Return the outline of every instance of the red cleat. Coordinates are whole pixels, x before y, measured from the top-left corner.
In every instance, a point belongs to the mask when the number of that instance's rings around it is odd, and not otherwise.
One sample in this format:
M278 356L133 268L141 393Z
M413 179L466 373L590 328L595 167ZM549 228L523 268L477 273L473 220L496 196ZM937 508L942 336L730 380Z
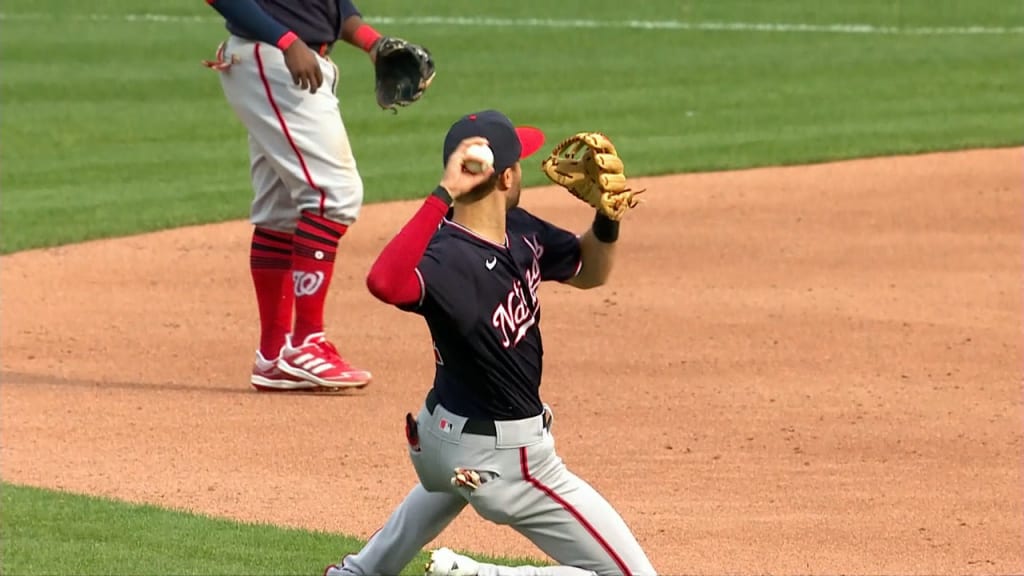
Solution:
M373 377L368 371L357 369L348 364L340 355L335 346L326 339L323 333L316 333L308 336L300 346L292 347L290 334L286 339L285 345L277 362L277 368L286 374L313 384L325 391L353 388L362 388L368 385Z

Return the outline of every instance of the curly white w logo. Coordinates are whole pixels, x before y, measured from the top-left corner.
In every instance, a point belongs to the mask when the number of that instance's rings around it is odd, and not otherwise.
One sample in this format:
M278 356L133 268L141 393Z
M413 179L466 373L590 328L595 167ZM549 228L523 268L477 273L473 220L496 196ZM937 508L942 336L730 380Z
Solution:
M320 271L313 272L293 271L294 292L296 297L307 296L317 293L323 283L324 277L324 273Z

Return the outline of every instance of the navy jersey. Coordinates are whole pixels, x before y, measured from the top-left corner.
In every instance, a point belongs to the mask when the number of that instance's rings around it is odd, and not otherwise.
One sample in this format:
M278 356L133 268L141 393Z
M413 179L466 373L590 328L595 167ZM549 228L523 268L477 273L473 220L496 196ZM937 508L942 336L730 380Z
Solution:
M403 308L425 317L434 343L436 367L434 387L441 403L452 412L471 418L498 420L520 419L538 415L544 410L539 394L542 371L543 346L540 329L540 307L536 291L542 281L565 281L575 276L580 270L580 245L577 236L542 220L517 207L507 213L505 244L496 244L451 221L445 220L433 237L417 268L422 284L421 302Z
M342 6L339 0L255 0L264 12L286 28L292 31L307 44L330 44L336 41L340 35ZM254 31L246 30L229 20L226 27L232 34L251 39L258 39Z

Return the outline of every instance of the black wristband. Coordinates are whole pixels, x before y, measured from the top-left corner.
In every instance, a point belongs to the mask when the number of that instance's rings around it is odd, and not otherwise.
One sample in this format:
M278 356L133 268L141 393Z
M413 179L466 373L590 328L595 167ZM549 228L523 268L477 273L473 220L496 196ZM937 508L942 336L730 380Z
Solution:
M453 205L453 200L449 192L443 186L439 185L430 194L437 197L447 204L449 206Z
M613 243L617 241L619 230L619 222L611 219L598 212L595 217L592 227L593 232L595 237L603 243Z

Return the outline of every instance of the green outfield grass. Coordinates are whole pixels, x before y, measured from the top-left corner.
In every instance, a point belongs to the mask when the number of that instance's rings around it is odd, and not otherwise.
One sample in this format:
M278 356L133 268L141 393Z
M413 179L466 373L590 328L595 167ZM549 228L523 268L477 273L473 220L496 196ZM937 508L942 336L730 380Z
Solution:
M542 126L554 141L582 128L609 132L634 175L733 168L929 150L1019 144L1024 138L1023 34L848 34L821 32L698 31L670 29L558 28L524 25L484 26L398 21L378 27L427 45L436 55L439 76L423 101L394 116L375 108L368 58L347 46L334 53L342 72L340 92L346 120L365 180L368 201L412 197L429 191L439 174L441 137L459 114L483 107L500 107L518 121ZM216 13L200 1L162 0L6 0L2 5L0 96L1 252L246 216L249 202L245 134L223 100L216 75L199 64L225 35ZM365 0L368 18L469 17L671 21L765 24L863 24L901 28L1024 25L1024 3L987 0L816 2L809 0L647 0L624 6L619 0L495 3L484 12L478 1ZM196 21L129 21L125 13L199 17ZM529 164L527 184L543 183L536 166Z
M440 173L440 142L448 125L462 113L486 107L501 108L517 121L542 127L553 141L579 130L602 130L612 136L633 175L712 170L969 147L1018 145L1024 141L1024 34L1012 31L971 34L935 28L1024 27L1024 3L1001 0L867 0L823 3L812 0L647 0L625 4L618 0L525 0L484 4L477 1L356 0L381 30L428 45L438 61L438 78L422 102L393 116L376 108L368 58L345 46L334 53L342 74L339 91L348 128L365 180L368 202L413 197L429 192ZM214 12L199 0L4 0L0 10L0 253L247 216L249 196L245 133L222 98L216 74L199 65L226 35ZM325 563L360 544L341 536L238 524L152 508L5 485L2 490L2 573L12 574L318 574ZM625 19L647 22L650 29L566 25L575 18L610 23ZM535 164L527 164L527 185L544 183ZM831 25L876 26L865 33L843 33ZM455 17L504 19L497 22L457 24ZM788 32L757 31L802 24L812 27ZM131 15L156 14L157 20L125 18ZM555 20L530 24L529 17ZM699 29L679 29L682 21Z
M82 576L142 575L253 575L300 575L319 576L328 564L339 561L345 553L358 551L362 543L354 539L333 534L287 529L265 525L245 524L193 514L2 483L0 491L3 554L0 558L0 572L7 575L40 576L59 574ZM421 575L428 556L423 552L401 573ZM491 562L522 563L512 559L490 559Z

